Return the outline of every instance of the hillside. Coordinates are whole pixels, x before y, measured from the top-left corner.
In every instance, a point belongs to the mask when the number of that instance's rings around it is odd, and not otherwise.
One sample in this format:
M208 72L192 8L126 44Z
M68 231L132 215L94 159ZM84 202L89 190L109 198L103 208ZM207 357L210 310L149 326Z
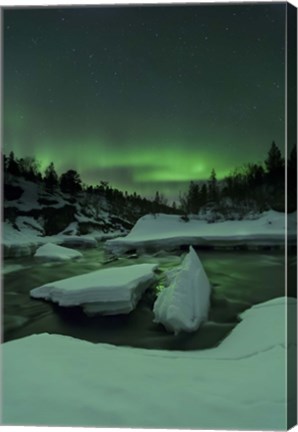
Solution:
M134 220L128 220L127 213L123 209L122 216L120 210L113 201L99 196L95 197L85 191L80 192L74 197L58 189L51 193L46 190L42 184L32 182L20 177L12 177L4 184L3 227L3 247L4 257L19 255L27 255L32 253L32 249L42 243L50 236L55 238L57 242L63 237L79 236L83 238L92 233L97 239L126 233L133 225ZM13 245L23 245L23 251ZM24 248L26 244L32 247Z

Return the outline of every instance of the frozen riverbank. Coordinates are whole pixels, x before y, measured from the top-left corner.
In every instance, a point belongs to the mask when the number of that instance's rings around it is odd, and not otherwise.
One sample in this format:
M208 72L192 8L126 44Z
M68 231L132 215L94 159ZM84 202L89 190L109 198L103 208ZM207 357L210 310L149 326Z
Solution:
M33 218L26 218L27 225L22 224L18 230L6 221L2 226L2 242L3 258L15 258L33 255L39 247L48 243L81 249L96 248L99 242L108 239L122 235L120 231L111 232L107 234L99 231L95 231L91 234L85 235L67 235L63 233L50 236L45 236L41 234L41 229Z
M232 247L237 247L241 246L254 249L261 247L279 246L283 248L285 243L286 231L288 236L288 242L295 245L296 239L296 214L294 213L288 216L287 221L287 232L285 214L276 212L271 210L262 214L258 219L209 223L204 220L199 220L195 218L185 221L179 216L171 215L147 215L138 220L136 224L127 236L106 241L107 249L114 253L119 254L132 250L151 250L166 249L171 250L178 247L190 245L198 247L204 247L208 246L219 247L225 246Z
M9 424L61 426L118 427L232 429L244 429L275 430L287 428L286 407L294 403L290 388L289 399L286 390L286 349L289 355L295 349L295 340L285 346L285 303L289 310L296 307L296 300L280 298L254 307L243 314L242 321L222 343L219 347L211 350L195 352L172 352L139 350L108 345L96 345L64 336L44 334L32 336L3 344L3 423Z
M267 247L284 247L286 235L288 243L293 246L296 242L296 213L292 213L287 216L287 222L285 214L272 211L264 212L258 219L251 220L231 221L208 223L204 220L199 220L195 217L186 222L177 215L147 215L139 219L130 232L126 235L122 232L117 230L106 233L95 230L87 235L78 235L61 233L53 236L45 236L41 234L42 229L33 218L19 218L19 230L7 222L3 224L2 242L4 258L33 255L38 247L47 243L52 243L69 247L80 248L87 248L96 247L98 242L105 241L107 250L118 255L133 250L147 251L170 250L191 245L197 248L213 247L218 248L240 248L255 249Z
M264 212L258 219L251 220L231 221L208 223L206 221L193 218L186 222L180 216L159 214L155 216L149 215L142 217L126 237L111 239L106 242L106 248L116 254L120 254L132 250L153 250L166 249L171 250L178 247L190 245L199 247L214 246L218 247L225 246L233 247L242 246L254 248L269 246L284 246L286 234L286 221L285 214L272 211ZM296 212L289 215L287 219L288 229L288 242L293 245L296 241Z

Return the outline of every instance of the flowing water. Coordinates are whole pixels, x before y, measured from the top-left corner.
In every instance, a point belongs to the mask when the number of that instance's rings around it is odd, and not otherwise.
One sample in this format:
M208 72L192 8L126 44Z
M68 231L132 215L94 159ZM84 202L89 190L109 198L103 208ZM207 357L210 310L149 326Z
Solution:
M172 253L161 252L148 256L129 256L113 259L105 254L102 244L96 249L83 251L84 257L78 261L63 263L39 263L32 257L5 260L3 267L3 297L4 319L3 333L4 341L15 339L33 334L46 332L67 335L97 343L105 343L154 349L187 350L203 349L215 346L228 334L239 321L239 314L254 304L285 295L285 260L283 252L232 251L198 251L199 255L213 288L210 311L208 321L195 332L175 336L166 332L162 326L154 323L152 308L156 293L155 289L147 291L135 310L128 315L87 317L79 307L65 308L48 302L31 299L29 293L31 289L52 281L90 272L102 268L123 266L147 262L159 264L159 289L162 284L165 270L171 269L180 263L183 257L182 252ZM296 256L288 257L288 277L292 291L288 294L295 297L296 273Z

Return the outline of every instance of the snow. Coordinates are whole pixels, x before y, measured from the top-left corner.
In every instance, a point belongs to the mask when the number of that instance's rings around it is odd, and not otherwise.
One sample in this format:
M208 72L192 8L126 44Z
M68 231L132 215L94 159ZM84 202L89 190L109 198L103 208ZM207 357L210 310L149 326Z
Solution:
M9 222L4 222L2 226L3 227L2 234L2 241L4 256L5 258L10 257L18 257L22 256L33 255L37 248L47 243L60 244L71 247L92 248L97 246L97 242L95 238L89 235L75 236L69 236L61 233L53 236L41 236L38 227L38 223L33 218L25 217L21 219L22 225L22 229L21 231L12 226ZM24 220L26 220L27 224L24 224Z
M87 314L93 314L97 313L106 314L110 314L129 313L134 309L142 294L155 280L155 276L154 271L157 266L152 264L140 264L125 267L101 269L93 272L49 283L37 288L32 289L30 293L33 298L43 298L57 303L61 306L74 306L81 305Z
M2 397L2 424L29 425L104 427L243 430L287 430L287 407L296 409L291 388L287 387L286 375L287 355L293 355L295 348L295 340L286 345L285 306L294 313L296 309L296 301L281 298L254 307L243 314L243 320L217 348L201 351L177 352L137 349L101 344L95 344L60 335L39 334L4 343L2 349L3 372Z
M31 255L39 245L43 244L43 239L39 235L40 233L32 228L27 227L20 231L15 229L10 223L6 222L1 226L3 227L2 234L2 239L3 251L4 257L18 257L27 255Z
M72 235L76 235L78 231L78 222L74 221L76 222L71 222L60 234Z
M38 202L39 190L40 188L38 184L24 179L15 179L12 184L15 186L21 187L24 191L19 199L7 202L6 205L8 207L16 207L22 211L29 211L33 209L41 209L42 207Z
M80 252L75 250L63 247L57 245L52 243L47 243L40 247L39 247L34 255L34 257L39 259L46 260L63 261L67 261L73 259L79 258L83 256Z
M196 245L200 246L211 245L219 246L226 245L234 246L241 244L258 246L275 245L284 245L285 241L285 214L273 211L267 211L262 214L259 219L253 220L230 221L211 223L193 218L186 222L184 222L179 215L147 215L140 218L127 236L120 238L106 241L106 248L116 254L120 254L132 249L171 249L184 245ZM288 243L296 242L296 213L288 215Z
M21 231L25 229L33 232L33 234L38 234L40 235L44 233L44 230L40 223L32 217L26 216L18 216L16 219L15 223L19 230Z
M155 322L163 324L167 330L177 334L181 331L185 331L189 332L197 330L202 322L207 319L208 315L210 299L210 294L211 290L209 281L202 265L194 249L191 246L189 252L185 257L179 270L175 272L175 275L171 277L173 279L168 287L164 288L160 293L154 305Z

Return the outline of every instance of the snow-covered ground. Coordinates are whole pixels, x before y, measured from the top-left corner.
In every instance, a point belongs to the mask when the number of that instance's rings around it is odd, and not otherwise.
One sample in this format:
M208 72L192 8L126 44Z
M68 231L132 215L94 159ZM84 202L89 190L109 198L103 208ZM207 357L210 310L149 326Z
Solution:
M106 314L113 314L128 313L132 311L146 289L153 284L156 278L154 272L157 266L154 264L138 264L125 267L101 269L93 272L49 283L37 288L32 289L30 293L33 298L41 298L55 302L62 306L74 306L81 305L87 314L93 314L97 313Z
M252 247L271 245L285 245L285 214L272 211L268 211L262 214L261 218L254 220L230 221L210 223L194 218L185 223L179 215L147 215L139 219L129 234L123 237L123 232L119 231L105 233L96 229L91 233L83 235L77 235L78 227L78 222L73 222L64 230L60 233L52 236L43 236L43 226L32 217L27 216L17 217L15 227L7 221L2 224L2 241L4 258L32 255L39 246L49 242L65 246L75 247L96 247L98 241L106 241L106 248L117 255L132 249L149 250L170 250L183 245L204 246L208 245L223 246L230 246L245 245ZM296 243L296 213L289 215L287 219L288 225L288 243ZM88 219L90 223L95 221Z
M287 403L290 407L295 403L289 387L286 391L286 356L294 352L296 340L292 341L286 346L285 334L286 308L291 312L296 306L296 300L280 298L253 307L242 315L243 320L217 348L203 351L181 352L152 351L101 344L94 344L64 336L44 334L31 336L3 344L2 352L3 368L2 420L3 424L26 425L160 428L207 429L230 429L285 430L287 426Z
M251 245L255 246L266 245L284 245L285 241L285 214L272 211L268 211L263 213L259 219L253 220L230 221L210 223L193 218L186 222L182 220L180 216L160 214L155 216L151 215L147 215L139 219L136 224L127 236L106 241L106 247L114 253L122 253L128 250L135 249L171 249L183 245L197 245L201 246L210 245ZM296 213L288 215L288 242L296 242Z
M181 265L177 271L176 268L173 276L170 270L171 280L168 287L164 288L159 294L154 306L155 321L164 325L166 329L177 334L181 331L193 331L197 330L202 322L207 319L209 309L211 288L209 281L202 265L194 249L190 246L190 251L185 257Z
M65 231L70 232L70 234L66 234L62 232L56 235L50 236L46 236L42 235L42 228L34 218L30 217L17 217L17 225L19 229L14 228L11 223L5 221L2 225L2 242L4 258L26 256L34 254L38 247L48 243L56 244L74 248L92 248L97 246L99 241L104 241L115 237L119 238L124 233L118 230L114 232L106 233L95 230L92 233L83 235L75 235L75 223L71 224Z

